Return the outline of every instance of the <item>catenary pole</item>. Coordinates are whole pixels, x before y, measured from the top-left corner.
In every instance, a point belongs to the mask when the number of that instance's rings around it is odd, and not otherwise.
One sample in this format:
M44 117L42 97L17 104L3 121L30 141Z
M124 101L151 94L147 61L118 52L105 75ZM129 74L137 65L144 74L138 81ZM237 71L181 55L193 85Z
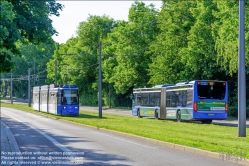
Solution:
M11 104L13 104L13 81L12 77L13 79L12 74L11 72L11 78L10 85L11 83L10 88L10 96Z
M31 103L30 92L30 69L28 69L28 106L31 107Z
M246 137L246 90L245 71L245 40L244 21L244 0L239 0L239 46L238 65L238 136L241 137Z
M99 79L98 94L98 98L99 114L99 118L102 118L102 54L101 56L102 52L102 44L100 41L98 45L99 49Z

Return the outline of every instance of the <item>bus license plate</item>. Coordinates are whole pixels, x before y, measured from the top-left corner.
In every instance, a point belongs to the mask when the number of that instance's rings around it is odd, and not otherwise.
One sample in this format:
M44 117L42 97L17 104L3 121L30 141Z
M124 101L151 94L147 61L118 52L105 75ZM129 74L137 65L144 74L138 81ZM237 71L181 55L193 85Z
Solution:
M209 109L214 110L225 110L225 107L212 107Z

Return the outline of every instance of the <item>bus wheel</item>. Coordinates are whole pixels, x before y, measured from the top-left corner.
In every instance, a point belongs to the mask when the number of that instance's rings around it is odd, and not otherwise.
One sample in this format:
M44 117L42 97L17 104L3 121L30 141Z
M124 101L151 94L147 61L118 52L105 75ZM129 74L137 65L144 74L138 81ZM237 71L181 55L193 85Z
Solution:
M212 122L212 120L204 120L203 119L202 124L211 124Z
M177 122L181 122L181 114L180 110L177 110Z
M155 110L155 118L158 119L158 110Z

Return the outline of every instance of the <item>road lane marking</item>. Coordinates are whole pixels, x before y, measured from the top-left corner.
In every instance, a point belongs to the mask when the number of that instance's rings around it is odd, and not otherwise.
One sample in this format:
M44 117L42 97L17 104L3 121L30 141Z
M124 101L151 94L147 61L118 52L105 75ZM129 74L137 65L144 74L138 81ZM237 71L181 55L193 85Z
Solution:
M70 150L68 149L53 138L49 136L42 131L32 126L27 123L20 120L6 113L3 113L18 121L25 124L26 125L30 127L38 132L48 139L54 144L58 147L65 152L70 152ZM136 143L131 141L127 141L127 140L115 137L105 134L93 131L90 131L96 134L102 135L105 136L118 140L132 144L139 146L145 147L146 148L155 149L156 147L147 146L142 144Z
M125 142L136 145L141 146L146 148L155 149L156 147L147 146L142 144L137 143L130 141L125 140L123 139L108 135L109 134L105 134L98 132L94 131L90 131L92 132L96 134L97 134L109 137L115 139Z
M45 137L49 140L55 145L61 149L62 151L67 152L71 152L70 150L63 145L61 144L53 138L46 134L40 130L32 126L27 123L20 120L6 113L2 112L2 113L7 115L12 118L18 121L19 122L20 122L30 127ZM75 157L74 155L71 156Z

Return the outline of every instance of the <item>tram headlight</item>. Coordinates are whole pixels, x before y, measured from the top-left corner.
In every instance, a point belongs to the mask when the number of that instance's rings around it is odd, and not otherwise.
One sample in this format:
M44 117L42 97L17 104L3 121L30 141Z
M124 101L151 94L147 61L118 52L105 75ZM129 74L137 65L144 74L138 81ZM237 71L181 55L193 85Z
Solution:
M78 109L77 105L75 108L76 109Z
M66 109L66 106L63 106L63 109Z

